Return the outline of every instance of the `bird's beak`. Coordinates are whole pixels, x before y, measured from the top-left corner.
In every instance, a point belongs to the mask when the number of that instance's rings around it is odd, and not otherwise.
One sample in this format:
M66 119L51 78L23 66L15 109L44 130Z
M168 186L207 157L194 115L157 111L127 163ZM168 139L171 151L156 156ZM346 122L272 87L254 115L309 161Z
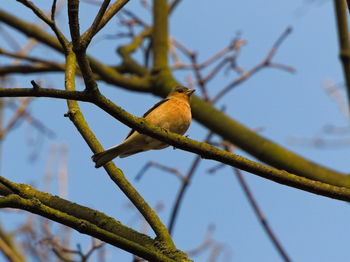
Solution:
M189 97L190 96L195 92L195 89L188 89L186 93Z

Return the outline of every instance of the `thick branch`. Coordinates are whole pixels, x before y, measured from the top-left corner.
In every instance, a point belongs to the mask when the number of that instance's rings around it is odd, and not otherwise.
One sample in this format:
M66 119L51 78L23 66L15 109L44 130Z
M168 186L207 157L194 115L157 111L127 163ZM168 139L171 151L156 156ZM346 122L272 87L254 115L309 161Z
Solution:
M23 209L50 219L57 222L68 226L80 232L97 238L108 243L144 258L153 261L175 261L164 255L161 251L156 248L156 241L145 235L139 233L123 225L119 222L108 216L98 211L79 205L49 194L38 191L27 185L13 183L0 176L0 183L11 184L11 186L16 188L17 194L6 194L0 200L0 208L9 207ZM0 191L3 196L4 194Z
M347 89L348 99L348 104L350 101L350 40L348 24L347 18L348 14L347 9L347 4L346 0L334 0L335 9L336 13L336 18L338 35L340 51L340 57L343 67L343 71L345 79Z
M153 61L153 66L155 70L161 70L167 67L168 63L168 4L168 0L154 0L153 9L153 22L152 39Z

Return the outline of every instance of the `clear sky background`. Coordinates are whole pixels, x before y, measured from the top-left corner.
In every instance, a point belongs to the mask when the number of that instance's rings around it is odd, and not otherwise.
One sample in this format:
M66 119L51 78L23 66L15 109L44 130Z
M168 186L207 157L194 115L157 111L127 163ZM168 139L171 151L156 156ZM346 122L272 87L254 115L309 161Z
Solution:
M226 113L249 128L263 128L262 135L303 156L343 172L349 172L349 133L335 135L324 132L327 125L348 126L348 121L322 87L326 81L332 81L340 86L339 91L344 94L342 69L338 57L338 46L333 5L333 1L293 1L265 0L237 1L183 0L172 15L170 22L170 32L173 37L199 54L199 60L203 61L228 44L239 31L246 43L238 60L240 66L248 69L261 62L275 41L289 25L294 31L283 43L273 61L292 66L297 70L294 74L275 69L265 69L229 93L217 106L226 105ZM68 111L65 102L52 99L37 98L30 106L30 112L57 133L54 139L45 138L24 122L8 136L3 144L1 174L16 182L31 183L41 190L45 188L42 180L50 146L65 144L68 148L69 200L89 207L98 209L136 229L141 229L142 221L136 218L137 211L129 207L129 202L107 177L103 169L95 169L90 159L92 153L69 120L62 115ZM230 255L230 261L248 262L253 261L282 261L257 220L230 167L223 168L213 175L206 171L217 164L213 161L203 160L190 186L175 227L174 240L179 248L186 251L200 245L210 225L215 227L213 237L223 248L218 261L226 261L226 256ZM288 187L245 173L245 177L267 219L292 260L301 262L349 261L350 207L347 203L318 196ZM176 177L155 169L149 170L141 181L135 181L136 175L148 161L157 161L186 172L195 156L191 153L168 148L162 151L152 151L115 161L136 188L153 207L162 202L164 208L158 213L166 225L180 183ZM96 135L106 148L119 143L128 132L128 128L94 106L81 103L82 110ZM160 98L126 91L100 82L100 90L117 104L133 114L140 116ZM114 49L121 43L107 37L123 31L115 19L98 34L89 53L107 64L115 64L119 61ZM24 87L30 87L30 79L45 79L45 83L63 88L63 74L45 74L32 76L16 76L16 83ZM25 7L15 1L2 1L0 7L18 16L33 21L38 21ZM320 138L337 142L339 146L316 147L305 143L291 143L292 137L307 139ZM209 93L213 95L238 76L231 73L219 77L209 85ZM8 229L14 229L22 222L24 216L1 211L1 221ZM107 261L132 261L129 253L108 246ZM93 19L95 6L82 4L81 23L84 28ZM206 130L194 121L187 134L193 139L202 140L206 135ZM139 1L131 0L127 7L149 22L151 17L140 5ZM57 57L62 61L62 56L47 48L36 48L33 54L51 58ZM81 243L87 248L90 243L89 238L76 233L73 244ZM65 8L59 16L59 24L68 30ZM51 1L32 1L42 8L46 9ZM209 251L193 258L197 261L206 261ZM31 152L39 147L38 155L34 162L30 160ZM185 84L185 78L183 73L176 75L178 80ZM7 43L0 38L1 47L9 48ZM1 58L0 66L7 64L9 60ZM11 110L6 110L5 120L10 118ZM55 187L49 191L54 194L58 193ZM252 158L239 150L242 155Z

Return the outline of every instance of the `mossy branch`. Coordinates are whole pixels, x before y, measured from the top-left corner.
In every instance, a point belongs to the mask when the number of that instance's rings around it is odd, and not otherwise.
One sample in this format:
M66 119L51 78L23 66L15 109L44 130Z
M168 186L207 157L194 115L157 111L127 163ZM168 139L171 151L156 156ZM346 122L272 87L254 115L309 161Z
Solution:
M192 103L192 110L194 118L201 124L260 160L279 169L288 171L297 175L335 185L349 187L350 183L349 177L335 171L312 162L290 151L252 131L218 110L208 103L194 96ZM94 59L90 58L90 64L94 72L100 75L101 79L108 83L131 90L135 90L145 92L151 91L158 96L165 96L173 86L177 84L170 73L165 75L153 75L151 79L148 75L144 78L132 77L128 78L123 76L112 68L101 63ZM41 42L58 50L62 51L58 42L55 38L46 33L36 26L25 22L5 12L0 10L0 20L26 34L37 39Z
M208 144L199 142L167 131L148 123L142 118L138 118L125 111L113 103L102 95L98 93L93 96L83 91L63 91L41 88L36 90L23 88L13 89L0 88L0 97L15 96L44 96L78 100L90 102L95 104L123 123L136 130L161 140L181 149L195 153L207 159L212 159L257 175L276 182L313 193L336 199L350 201L350 187L349 182L350 178L347 175L339 173L344 184L337 180L338 187L329 183L324 183L295 175L283 170L279 170L274 168L263 165L240 156L214 147ZM102 151L102 146L97 146L90 141L96 141L92 136L84 135L87 141L94 152L98 151ZM111 163L106 165L107 171L115 166ZM82 127L83 131L88 129ZM314 172L318 172L316 168Z
M142 78L134 76L130 77L126 77L117 71L112 67L106 65L91 57L88 57L90 65L94 73L98 74L103 81L107 82L107 83L131 90L145 92L149 92L151 88L151 83L149 77L147 76L142 77ZM6 12L0 9L0 21L14 28L28 36L28 37L32 37L39 41L39 42L48 46L59 52L64 54L64 51L59 41L53 36L47 33L38 26L34 24L26 22L21 19Z
M168 245L168 248L174 249L175 246L166 228L157 215L148 204L125 177L123 173L120 169L116 168L114 164L110 162L105 168L110 177L136 207L148 223L155 233L158 239ZM102 147L94 135L80 110L78 103L74 100L68 99L67 102L69 111L67 115L73 123L93 152L97 152L102 151ZM67 54L66 63L66 70L65 87L68 92L75 92L75 74L76 62L75 55L72 51ZM89 99L95 100L95 98L101 96L96 88L93 92L87 90L82 92L82 94L88 94ZM35 88L36 92L39 88Z
M153 70L157 71L166 69L168 65L168 11L169 7L168 4L168 0L154 0L153 9L153 22L152 39L153 61Z
M80 232L97 238L101 240L151 261L180 261L176 258L182 252L176 251L170 256L164 254L162 250L158 249L158 241L136 231L123 225L114 219L98 211L79 205L44 192L39 191L30 186L23 184L16 184L0 176L0 185L5 186L8 191L0 190L0 195L5 196L0 198L0 208L10 207L25 210L34 213L70 227ZM14 188L16 189L16 193L10 192ZM11 188L7 188L10 183Z
M340 55L339 56L342 63L348 97L348 103L350 103L350 40L348 22L347 18L349 14L347 10L347 0L334 0L335 9L335 13L337 25L338 38L339 42Z

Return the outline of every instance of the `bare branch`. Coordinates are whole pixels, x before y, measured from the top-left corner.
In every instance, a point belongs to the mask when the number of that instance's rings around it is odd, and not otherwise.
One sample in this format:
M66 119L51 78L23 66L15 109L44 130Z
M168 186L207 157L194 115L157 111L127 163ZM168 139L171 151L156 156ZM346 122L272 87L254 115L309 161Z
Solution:
M105 13L101 20L97 29L96 33L102 29L110 20L112 18L130 1L128 0L117 0Z
M324 180L330 183L338 184L341 186L336 186L298 176L290 173L263 165L234 154L231 154L223 150L213 147L208 144L199 142L176 134L164 131L162 128L147 123L142 119L138 119L115 105L109 100L100 94L96 94L92 95L88 92L70 91L65 91L53 89L40 88L34 89L10 89L0 88L0 97L5 96L41 96L80 100L81 101L89 101L94 103L120 121L132 128L140 132L182 149L198 154L203 158L213 159L232 166L271 180L310 192L342 200L350 200L350 189L344 188L349 177L340 173L332 174L331 179L326 177ZM86 142L91 143L91 141Z
M110 0L104 0L92 24L88 30L82 35L82 40L81 44L84 46L82 48L86 49L89 44L94 36L98 31L98 28L105 13L107 9L109 4L110 4Z
M278 48L285 39L291 32L291 28L287 28L277 40L273 45L272 47L263 61L248 71L243 74L238 78L229 84L218 93L211 101L214 104L228 92L238 85L240 84L262 69L266 67L272 66L290 72L294 72L294 69L290 67L283 66L275 64L274 63L273 65L271 60L274 56L275 55Z
M189 184L191 181L194 174L198 167L201 160L201 156L199 155L194 158L194 159L187 173L180 189L178 193L172 209L168 226L169 233L172 234L175 224L177 216L179 212L180 207ZM204 141L204 143L206 143L210 140L213 135L214 134L210 131Z
M63 33L57 28L54 20L55 16L54 14L56 7L56 1L54 0L51 11L51 17L53 18L52 20L47 17L44 12L42 12L39 8L35 6L33 2L26 0L15 0L26 6L30 9L43 21L51 28L56 35L62 46L65 50L67 48L68 42Z
M26 98L28 99L22 99L20 106L17 109L15 113L8 123L0 132L0 140L3 140L6 135L7 135L9 131L13 129L16 124L22 118L26 111L29 104L32 100L31 98Z
M156 162L150 161L141 169L137 175L136 174L135 180L140 180L145 173L150 167L154 167L162 170L175 175L177 177L182 181L183 181L186 179L184 175L178 169L169 167Z
M252 207L262 226L277 250L280 255L285 262L290 262L291 260L284 249L280 242L271 228L263 213L257 203L244 178L239 169L235 168L233 168L233 169L240 184L249 202Z

